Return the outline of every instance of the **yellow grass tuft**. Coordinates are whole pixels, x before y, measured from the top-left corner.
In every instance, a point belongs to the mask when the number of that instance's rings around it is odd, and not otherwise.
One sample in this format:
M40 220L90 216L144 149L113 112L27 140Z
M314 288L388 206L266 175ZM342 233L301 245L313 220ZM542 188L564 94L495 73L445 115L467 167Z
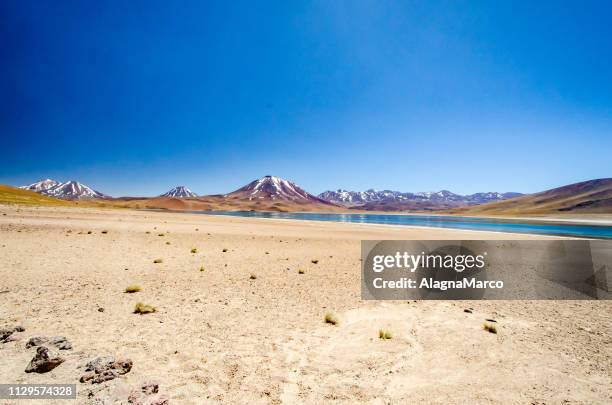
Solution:
M249 278L252 280L258 279L257 278L257 276L253 273L251 273Z
M203 266L200 267L200 272L204 272L205 271L205 267Z
M298 272L298 274L303 274L306 272L302 269L299 269Z
M158 259L154 259L153 262L154 264L158 264L163 262L164 261L160 258L156 258Z
M141 291L141 287L139 285L135 284L130 284L132 285L128 285L125 289L125 293L133 293Z
M136 314L144 314L153 313L157 311L157 309L151 305L147 305L141 302L139 302L135 305L134 312Z
M192 255L193 254L197 253L197 248L192 248L191 251Z
M379 338L383 340L387 340L392 339L393 336L391 332L387 330L381 329L379 331Z
M339 321L336 315L331 312L327 312L324 317L325 324L326 323L328 323L333 325L337 325L339 322Z
M483 330L487 331L490 333L497 334L497 329L495 324L493 323L485 322L483 325Z

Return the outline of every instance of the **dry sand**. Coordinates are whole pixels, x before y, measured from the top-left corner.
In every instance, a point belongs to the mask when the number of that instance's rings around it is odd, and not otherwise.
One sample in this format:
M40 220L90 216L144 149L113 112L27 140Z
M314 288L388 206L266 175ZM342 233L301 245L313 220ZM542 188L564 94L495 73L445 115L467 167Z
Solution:
M156 380L172 404L233 403L433 403L600 404L612 401L612 303L601 301L546 302L539 301L403 302L360 301L360 239L523 239L527 236L495 233L314 222L232 218L189 214L66 208L23 208L0 206L0 327L23 325L22 340L0 344L0 383L77 383L78 403L126 403L129 391L143 381ZM23 373L35 350L24 348L26 339L35 335L68 337L75 349L61 352L67 361L46 374ZM78 383L85 362L103 354L131 358L135 364L127 375L98 385ZM156 306L159 312L138 316L131 312L138 301ZM487 333L481 328L485 317L498 320L498 334ZM341 321L336 327L322 322L325 311L333 311ZM378 340L378 329L390 329L394 339ZM126 295L125 286L136 283L143 291ZM462 311L469 306L475 309L471 315Z

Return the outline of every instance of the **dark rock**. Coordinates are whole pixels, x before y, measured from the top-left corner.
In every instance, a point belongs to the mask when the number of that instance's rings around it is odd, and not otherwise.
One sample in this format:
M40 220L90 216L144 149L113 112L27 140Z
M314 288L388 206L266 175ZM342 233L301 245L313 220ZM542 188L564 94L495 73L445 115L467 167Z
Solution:
M46 337L39 336L35 336L30 338L26 344L26 348L29 348L43 345L44 344L50 344L54 346L60 350L68 350L72 349L72 345L65 337L61 336L55 336L50 338Z
M19 325L12 328L6 328L0 329L0 343L4 343L15 340L17 339L10 339L11 335L16 332L22 332L26 329Z
M53 345L59 349L60 350L68 350L72 349L72 345L65 337L61 336L55 336L50 338L49 343Z
M84 383L89 381L93 384L97 384L114 379L129 372L131 370L133 363L130 359L122 359L116 360L111 356L102 356L88 362L85 367L86 374L81 375L80 382Z
M32 359L25 370L26 373L36 372L37 373L45 373L53 369L58 366L66 360L52 353L50 353L48 348L44 346L38 346L36 354Z
M98 307L98 312L103 312L106 310L104 308L100 307L99 309Z
M464 309L465 314L466 313L470 313L471 315L472 311L471 309Z

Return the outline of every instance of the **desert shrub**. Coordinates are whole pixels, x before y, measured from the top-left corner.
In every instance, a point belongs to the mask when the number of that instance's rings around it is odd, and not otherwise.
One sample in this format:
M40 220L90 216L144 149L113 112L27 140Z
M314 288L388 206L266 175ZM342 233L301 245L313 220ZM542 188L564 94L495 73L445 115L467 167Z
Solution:
M201 266L199 270L201 271L199 272L204 272L205 271L205 267L203 266Z
M306 272L302 269L299 269L298 272L298 274L303 274Z
M328 323L333 325L337 325L339 322L339 321L335 314L331 313L332 312L327 312L324 317L325 324L326 323Z
M193 254L197 253L197 248L192 248L191 251L192 255Z
M164 261L160 258L156 259L154 259L153 263L156 264L162 263Z
M379 338L383 340L393 339L392 338L392 334L390 331L382 329L380 329L379 332Z
M253 273L251 273L249 278L252 280L258 279L257 278L257 276Z
M106 234L109 232L106 230L102 230L101 232L102 234Z
M484 330L490 333L497 334L497 329L495 324L493 323L485 322L483 325L483 330Z
M125 289L125 293L133 293L141 291L141 287L139 285L135 284L130 284L132 285L128 285Z
M316 264L320 261L318 259L314 259L310 261L312 262L310 263Z
M144 314L153 313L157 311L157 309L151 305L147 305L141 302L139 302L135 305L134 312L136 314Z

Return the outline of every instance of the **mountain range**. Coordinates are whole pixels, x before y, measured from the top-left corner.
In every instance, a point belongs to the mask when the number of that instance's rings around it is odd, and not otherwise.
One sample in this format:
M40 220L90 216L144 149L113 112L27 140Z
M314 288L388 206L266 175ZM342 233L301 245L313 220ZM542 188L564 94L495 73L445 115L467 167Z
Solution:
M391 211L415 209L441 209L461 206L482 204L495 201L499 201L517 197L524 194L513 192L500 193L496 192L484 192L467 195L461 195L445 190L434 192L419 192L415 193L386 190L379 191L372 189L359 192L340 189L336 191L326 191L319 194L319 198L355 209Z
M345 190L327 191L316 196L307 192L294 183L279 177L267 175L226 194L198 196L185 186L178 186L157 197L131 197L113 198L77 181L59 182L48 178L21 188L47 196L67 200L104 200L105 204L136 208L154 208L184 210L228 210L344 212L348 209L364 211L406 211L423 212L432 211L454 213L465 215L506 215L564 213L612 213L612 178L585 181L533 194L487 192L463 195L444 190L436 192L403 192L388 190L349 191Z

